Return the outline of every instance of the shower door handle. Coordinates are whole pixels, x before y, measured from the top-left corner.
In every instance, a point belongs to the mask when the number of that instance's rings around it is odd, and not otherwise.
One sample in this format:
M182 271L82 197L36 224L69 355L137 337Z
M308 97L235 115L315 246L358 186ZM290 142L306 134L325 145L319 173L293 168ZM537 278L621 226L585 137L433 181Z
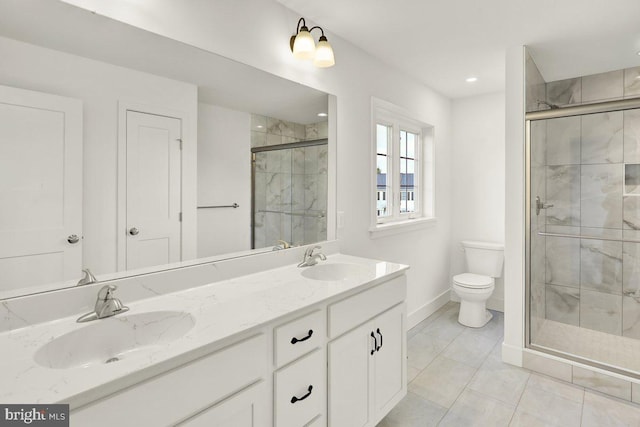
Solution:
M536 196L536 215L539 215L541 210L546 209L547 209L554 206L553 204L546 204L542 202L539 196Z

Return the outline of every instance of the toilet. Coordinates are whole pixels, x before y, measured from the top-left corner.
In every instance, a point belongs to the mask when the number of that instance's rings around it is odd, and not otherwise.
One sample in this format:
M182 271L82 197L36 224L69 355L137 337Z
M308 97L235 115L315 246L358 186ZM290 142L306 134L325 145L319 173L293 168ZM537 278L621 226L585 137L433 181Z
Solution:
M486 302L492 294L495 286L494 278L501 277L504 257L504 245L499 243L470 241L462 241L469 272L454 276L452 287L461 301L458 323L469 327L480 328L492 319L492 315L486 308Z

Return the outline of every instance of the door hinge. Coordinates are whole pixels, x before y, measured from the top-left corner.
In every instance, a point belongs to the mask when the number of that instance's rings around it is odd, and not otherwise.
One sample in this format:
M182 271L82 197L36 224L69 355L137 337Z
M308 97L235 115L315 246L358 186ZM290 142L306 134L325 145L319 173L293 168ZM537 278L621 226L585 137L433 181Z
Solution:
M182 222L182 212L180 212L179 215L179 222Z
M181 151L183 148L183 140L181 138L177 138L179 139L175 139L179 142L180 148Z

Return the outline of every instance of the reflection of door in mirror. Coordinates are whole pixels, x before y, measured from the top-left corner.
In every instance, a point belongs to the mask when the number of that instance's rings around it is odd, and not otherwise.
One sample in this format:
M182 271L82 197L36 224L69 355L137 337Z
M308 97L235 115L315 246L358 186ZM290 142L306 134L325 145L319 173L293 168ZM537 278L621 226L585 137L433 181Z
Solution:
M126 145L127 155L126 213L127 233L126 253L127 269L134 269L181 261L181 228L180 220L181 198L181 119L132 111L127 111L126 121L127 133Z
M0 86L0 180L0 276L0 291L37 286L45 283L66 281L79 277L82 266L82 104L79 100L8 87Z

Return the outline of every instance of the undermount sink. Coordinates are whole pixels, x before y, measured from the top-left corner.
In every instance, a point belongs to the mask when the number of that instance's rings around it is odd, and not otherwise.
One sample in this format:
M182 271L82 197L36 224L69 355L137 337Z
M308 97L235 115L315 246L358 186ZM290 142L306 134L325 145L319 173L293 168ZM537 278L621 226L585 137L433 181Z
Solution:
M328 264L319 264L309 267L305 267L302 273L302 276L309 279L324 281L339 281L347 279L351 277L358 277L358 275L366 274L367 270L365 267L357 264L341 263L332 263Z
M185 335L195 325L195 321L189 313L176 311L155 311L136 314L119 315L94 321L81 328L55 338L39 349L34 356L35 361L42 366L55 369L63 369L85 367L115 362L137 355L145 354L160 348Z

